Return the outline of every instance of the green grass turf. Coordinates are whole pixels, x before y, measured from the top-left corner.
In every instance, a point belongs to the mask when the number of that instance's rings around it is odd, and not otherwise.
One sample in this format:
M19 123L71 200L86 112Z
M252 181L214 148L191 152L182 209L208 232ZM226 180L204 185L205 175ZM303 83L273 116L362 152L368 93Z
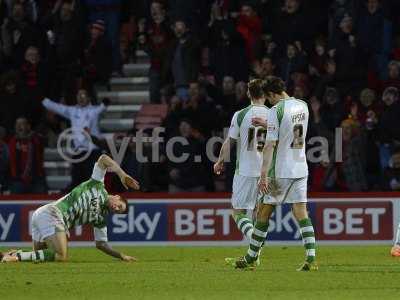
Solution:
M300 247L269 247L263 250L262 265L254 271L235 270L224 264L224 257L229 256L238 256L244 253L245 248L239 247L190 248L186 247L159 247L121 248L125 253L137 256L141 262L133 263L124 263L105 256L93 248L71 248L70 253L70 263L35 263L0 264L0 299L153 299L293 299L400 299L400 260L389 256L389 246L365 246L353 247L339 246L333 247L321 246L318 251L319 272L295 272L296 267L302 262L304 250Z

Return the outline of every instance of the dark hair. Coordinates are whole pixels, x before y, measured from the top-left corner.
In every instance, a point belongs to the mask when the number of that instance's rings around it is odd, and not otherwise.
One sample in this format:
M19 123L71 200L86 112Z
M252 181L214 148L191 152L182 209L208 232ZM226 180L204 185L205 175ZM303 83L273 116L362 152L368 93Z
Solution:
M252 79L248 84L248 90L251 98L254 99L258 99L262 97L263 97L263 92L262 88L263 80L259 79Z
M123 197L120 195L118 196L120 196L120 200L124 203L125 203L125 209L122 213L121 211L121 214L127 214L128 210L128 203L127 199Z
M280 94L285 91L285 85L284 81L280 78L275 76L267 76L263 82L262 85L262 89L264 93L264 94L269 95L270 93L279 94Z

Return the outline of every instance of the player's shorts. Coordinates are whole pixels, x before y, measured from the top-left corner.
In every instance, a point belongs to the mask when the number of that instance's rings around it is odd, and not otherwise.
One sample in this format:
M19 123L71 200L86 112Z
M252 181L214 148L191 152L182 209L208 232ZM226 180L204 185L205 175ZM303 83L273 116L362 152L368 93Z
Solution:
M32 241L43 242L47 238L55 234L56 232L65 231L65 225L63 221L62 215L58 208L52 204L48 204L39 208L33 213L31 226L32 228Z
M304 177L300 178L276 178L276 182L280 191L279 195L272 196L267 194L262 197L262 203L269 204L299 203L307 202L307 181L308 177Z
M259 177L250 177L244 176L237 174L235 174L233 179L232 196L231 202L234 209L254 209L256 204L258 191L258 183Z

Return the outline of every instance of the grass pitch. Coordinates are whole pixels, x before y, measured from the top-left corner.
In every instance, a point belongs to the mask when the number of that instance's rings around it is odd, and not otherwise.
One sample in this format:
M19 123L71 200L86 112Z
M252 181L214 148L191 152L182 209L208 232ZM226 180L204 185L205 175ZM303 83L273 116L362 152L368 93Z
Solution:
M317 253L320 268L318 272L301 273L295 271L302 261L304 253L303 247L268 247L263 250L261 266L254 271L235 270L224 264L224 257L229 256L241 256L245 251L244 247L191 248L187 247L161 247L119 248L126 253L137 257L141 260L136 263L124 263L105 256L94 248L71 248L70 253L70 263L36 263L0 264L0 299L114 299L118 300L127 299L263 299L400 299L400 259L390 258L388 246L330 247L320 246Z

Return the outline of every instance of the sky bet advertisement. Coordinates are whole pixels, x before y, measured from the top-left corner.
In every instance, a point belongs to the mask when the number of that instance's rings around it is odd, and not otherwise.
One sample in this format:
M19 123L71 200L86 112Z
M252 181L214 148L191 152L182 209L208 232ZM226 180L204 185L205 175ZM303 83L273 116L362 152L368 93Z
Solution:
M137 199L129 201L129 207L127 215L110 215L108 225L108 236L110 241L119 242L135 245L151 244L172 245L180 244L193 245L223 245L242 244L246 243L231 217L231 212L229 199ZM392 198L349 198L345 199L310 199L308 206L309 212L314 224L317 239L322 242L358 244L363 242L376 243L388 243L392 241L399 216L399 206L400 202ZM0 204L0 245L31 241L31 216L35 209L50 201L22 201L2 200ZM289 204L277 207L269 223L268 241L285 244L289 242L300 241L300 234L295 219L291 213ZM72 228L70 240L84 242L93 241L93 235L91 226Z

